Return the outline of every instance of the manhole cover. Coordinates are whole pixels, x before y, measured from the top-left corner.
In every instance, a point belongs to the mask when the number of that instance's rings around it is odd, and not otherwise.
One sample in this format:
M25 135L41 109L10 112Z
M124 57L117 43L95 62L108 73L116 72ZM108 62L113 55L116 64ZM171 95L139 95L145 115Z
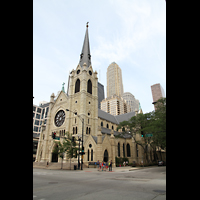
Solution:
M161 193L165 193L167 191L163 190L153 190L154 192Z
M49 184L57 184L59 182L49 182Z

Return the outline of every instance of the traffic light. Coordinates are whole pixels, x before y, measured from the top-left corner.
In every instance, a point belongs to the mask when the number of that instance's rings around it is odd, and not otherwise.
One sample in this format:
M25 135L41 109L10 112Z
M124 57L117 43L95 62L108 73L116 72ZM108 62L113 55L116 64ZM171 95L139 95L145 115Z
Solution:
M142 130L141 132L141 136L144 137L144 134Z
M52 135L52 138L55 139L56 135L55 131Z
M141 131L141 136L144 137L144 135L143 131ZM142 129L142 125L141 128Z

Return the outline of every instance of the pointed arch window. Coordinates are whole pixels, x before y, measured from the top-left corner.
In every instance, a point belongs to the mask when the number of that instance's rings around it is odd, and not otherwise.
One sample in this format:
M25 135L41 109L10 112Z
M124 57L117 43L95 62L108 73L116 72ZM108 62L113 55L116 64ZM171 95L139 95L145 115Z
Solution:
M90 79L89 79L87 83L87 92L91 94L92 94L92 83Z
M127 157L130 157L131 155L130 149L130 145L128 143L127 146Z
M93 148L91 151L91 161L93 161Z
M88 150L88 162L89 160L89 155L90 153L88 148Z
M118 143L118 157L120 157L120 143Z
M123 142L123 157L125 157L125 146Z
M75 93L80 92L80 79L77 79L75 85Z

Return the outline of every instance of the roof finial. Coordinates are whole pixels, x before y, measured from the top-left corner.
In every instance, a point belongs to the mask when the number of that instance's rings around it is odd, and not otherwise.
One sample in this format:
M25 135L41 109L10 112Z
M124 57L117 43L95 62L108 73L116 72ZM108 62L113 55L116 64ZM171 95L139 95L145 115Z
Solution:
M87 22L86 25L87 29L88 27L88 23L90 22Z
M62 87L62 91L65 92L64 89L64 85L65 83L63 81Z
M139 110L141 110L141 105L139 101Z

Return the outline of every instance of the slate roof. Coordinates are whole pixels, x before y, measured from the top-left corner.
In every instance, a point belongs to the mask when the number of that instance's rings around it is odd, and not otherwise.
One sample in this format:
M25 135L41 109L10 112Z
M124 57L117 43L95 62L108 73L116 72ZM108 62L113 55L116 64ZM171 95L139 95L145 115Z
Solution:
M97 136L92 136L94 140L96 143L97 145ZM103 141L105 137L106 136L102 136L102 143Z
M135 116L135 112L132 112L120 115L114 116L102 110L98 109L98 117L102 119L104 119L110 122L117 124L121 123L119 122L128 121L131 117ZM111 129L105 128L106 127L101 127L102 131L101 129L102 134L106 134L111 135ZM121 134L118 131L114 131L114 136ZM131 136L127 134L126 134L122 137L127 138L131 138ZM105 136L102 136L102 142L103 140ZM94 139L96 139L95 141L97 144L97 137ZM93 138L95 137L94 135Z
M102 110L98 109L98 117L106 120L116 124L119 124L115 117L115 116L112 115Z
M133 112L135 111L131 112L120 115L115 116L116 120L120 123L120 122L127 121L133 117L134 115L135 117L135 112Z
M97 136L92 136L95 142L97 143Z
M102 110L98 109L98 117L104 119L113 123L118 124L123 121L128 121L131 117L135 116L135 112L132 112L120 115L115 116L108 113Z
M85 37L83 45L82 50L80 57L80 59L79 63L82 68L83 66L83 64L86 63L88 68L91 64L91 59L90 48L89 41L88 30L88 26L86 26L86 30Z

